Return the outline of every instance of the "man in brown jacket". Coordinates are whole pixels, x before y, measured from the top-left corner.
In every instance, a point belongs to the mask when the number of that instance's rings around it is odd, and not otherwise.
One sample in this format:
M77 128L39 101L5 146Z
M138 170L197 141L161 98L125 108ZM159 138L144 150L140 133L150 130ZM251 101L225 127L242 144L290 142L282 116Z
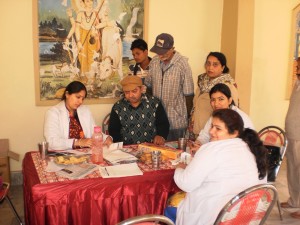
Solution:
M282 208L300 208L300 56L297 60L297 79L294 86L290 100L289 108L286 117L285 124L285 128L288 140L287 153L286 151L287 157L287 174L288 186L290 197L287 202L280 203ZM298 211L291 213L292 217L300 219L300 211Z

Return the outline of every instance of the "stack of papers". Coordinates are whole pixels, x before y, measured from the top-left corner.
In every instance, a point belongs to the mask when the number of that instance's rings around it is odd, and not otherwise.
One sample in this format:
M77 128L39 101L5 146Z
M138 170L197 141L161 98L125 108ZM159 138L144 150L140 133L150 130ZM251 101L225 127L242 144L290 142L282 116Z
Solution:
M122 162L125 163L132 162L136 162L138 159L134 156L128 153L124 152L121 150L113 150L115 151L104 152L104 159L113 164L118 164Z
M143 175L143 173L138 166L137 163L132 163L128 164L124 164L111 166L103 167L99 167L99 169L100 173L103 178L124 177L130 176Z

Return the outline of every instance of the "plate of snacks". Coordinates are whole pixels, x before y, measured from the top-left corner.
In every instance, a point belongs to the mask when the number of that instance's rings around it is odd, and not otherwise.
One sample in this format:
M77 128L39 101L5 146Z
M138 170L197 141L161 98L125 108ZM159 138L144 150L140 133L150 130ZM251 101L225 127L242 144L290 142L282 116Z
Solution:
M56 156L54 161L55 161L56 164L63 165L71 165L80 164L86 162L87 162L87 161L89 157L90 156L84 155L77 155L79 156L73 155L65 155L63 156Z

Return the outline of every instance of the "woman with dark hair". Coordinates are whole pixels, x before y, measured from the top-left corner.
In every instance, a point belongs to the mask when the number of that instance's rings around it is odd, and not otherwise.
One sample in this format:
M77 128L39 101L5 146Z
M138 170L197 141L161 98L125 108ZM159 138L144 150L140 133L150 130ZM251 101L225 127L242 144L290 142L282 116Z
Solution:
M196 93L193 100L193 108L191 114L188 130L190 135L190 139L194 140L196 138L210 116L212 112L212 108L210 106L210 102L209 93L211 89L214 85L219 83L223 83L227 84L231 91L232 97L236 105L238 106L238 97L237 86L234 80L229 73L229 69L227 66L227 62L226 58L224 54L220 52L210 52L207 57L204 65L206 72L198 76L198 88L196 89Z
M209 143L202 145L188 165L181 163L177 165L174 176L175 182L180 189L187 193L183 201L179 203L176 219L176 225L191 225L202 224L209 225L213 224L219 212L228 201L237 194L245 189L258 184L267 182L266 178L267 166L267 151L255 131L248 128L244 129L244 125L243 120L238 113L230 109L218 109L213 112L210 133L211 138Z
M87 95L87 90L84 84L78 81L74 81L67 85L67 86L62 97L62 101L58 104L52 107L46 112L44 126L44 135L47 142L49 142L49 149L54 150L61 150L78 148L91 147L92 142L91 137L92 136L95 124L93 117L88 107L83 105L82 104L84 100ZM104 144L108 145L112 143L111 137L103 134Z
M236 106L234 101L232 98L230 89L226 84L222 83L218 83L213 87L212 88L209 93L210 99L210 104L213 110L230 108L231 109L235 111L240 115L243 120L244 124L244 128L249 128L254 130L254 126L251 120L248 115L241 110ZM195 144L201 145L202 144L208 143L210 139L209 131L211 127L212 120L211 116L207 121L204 127L200 132L198 137L197 138ZM200 147L199 145L198 148Z

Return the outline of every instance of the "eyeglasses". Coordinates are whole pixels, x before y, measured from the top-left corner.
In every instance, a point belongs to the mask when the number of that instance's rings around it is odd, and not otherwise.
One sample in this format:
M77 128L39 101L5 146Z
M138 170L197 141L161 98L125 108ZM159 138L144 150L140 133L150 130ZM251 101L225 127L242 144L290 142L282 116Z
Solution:
M221 63L215 62L210 63L212 62L206 62L205 65L207 67L213 66L214 67L218 67L220 64Z

